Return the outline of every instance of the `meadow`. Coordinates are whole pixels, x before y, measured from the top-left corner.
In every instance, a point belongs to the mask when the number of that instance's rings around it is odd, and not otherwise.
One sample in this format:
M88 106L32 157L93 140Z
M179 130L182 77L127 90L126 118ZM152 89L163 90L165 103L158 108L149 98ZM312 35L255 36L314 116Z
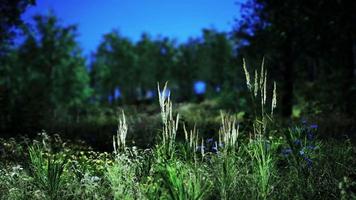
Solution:
M153 139L141 137L141 141L152 140L153 145L146 148L136 146L128 142L128 130L136 127L129 127L124 109L120 112L117 132L113 133L112 147L113 151L98 151L83 142L63 139L59 135L42 132L34 139L28 137L1 139L0 146L1 155L0 166L0 199L156 199L188 200L193 199L340 199L356 199L356 167L355 147L349 138L327 139L321 138L319 125L309 120L304 120L287 125L280 122L273 112L278 104L278 93L275 82L272 91L267 91L267 72L262 68L252 77L244 65L247 89L250 93L252 113L249 120L241 121L238 115L222 111L213 118L220 122L219 130L208 137L199 133L199 125L188 125L188 119L175 110L166 86L157 88L160 110L160 127ZM204 120L210 116L200 116Z

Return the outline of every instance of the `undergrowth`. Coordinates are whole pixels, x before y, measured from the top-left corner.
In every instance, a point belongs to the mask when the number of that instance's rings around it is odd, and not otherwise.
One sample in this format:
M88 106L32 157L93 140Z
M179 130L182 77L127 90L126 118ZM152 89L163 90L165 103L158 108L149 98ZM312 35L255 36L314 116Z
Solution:
M126 144L126 139L129 128L123 111L119 120L117 133L113 138L113 153L99 153L87 148L80 149L57 138L42 134L40 140L17 143L13 140L2 140L1 149L2 155L0 175L0 199L138 199L171 199L176 200L227 199L355 199L356 169L355 148L349 140L341 141L323 141L318 138L318 125L306 121L287 127L280 127L274 115L277 104L277 84L273 82L273 88L267 85L267 71L263 65L251 76L244 61L247 87L250 93L253 113L252 120L244 122L242 131L235 115L229 115L224 112L220 114L221 125L216 137L205 138L199 132L199 126L189 129L178 113L174 111L170 96L166 89L167 83L162 89L158 84L158 94L161 111L161 128L155 140L155 146L149 149L141 149ZM11 155L16 155L17 159L11 160Z

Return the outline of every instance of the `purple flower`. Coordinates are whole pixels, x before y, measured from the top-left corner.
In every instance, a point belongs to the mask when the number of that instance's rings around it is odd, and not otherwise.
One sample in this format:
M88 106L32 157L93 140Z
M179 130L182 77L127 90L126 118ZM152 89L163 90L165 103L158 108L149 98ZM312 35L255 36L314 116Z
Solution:
M294 144L298 146L302 145L301 144L301 141L298 139L294 141Z
M205 141L208 143L212 143L214 141L213 138L209 138Z
M214 146L211 148L212 152L217 153L218 152L218 148L215 146Z
M317 124L313 124L309 126L311 127L309 128L314 129L318 129L318 125Z
M312 160L306 157L304 157L305 162L306 160L307 166L309 169L312 165Z
M314 134L312 132L308 132L307 135L307 139L310 141L314 139Z
M292 149L288 148L289 149L282 149L282 153L284 156L288 156L291 152L292 154Z
M301 121L302 124L305 125L307 124L307 121L304 117Z

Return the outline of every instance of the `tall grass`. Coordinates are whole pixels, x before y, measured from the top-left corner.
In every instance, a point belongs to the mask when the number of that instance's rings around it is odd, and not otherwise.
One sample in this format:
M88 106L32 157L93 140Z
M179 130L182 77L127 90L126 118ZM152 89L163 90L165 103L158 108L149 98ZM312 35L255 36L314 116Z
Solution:
M260 70L261 71L255 70L254 83L252 86L250 75L246 65L246 61L243 59L243 67L246 79L246 84L250 93L251 98L254 109L253 133L254 139L249 142L246 150L250 156L252 163L253 180L257 187L257 199L267 199L272 191L272 185L275 168L275 162L272 151L274 146L273 142L269 140L269 132L271 128L269 126L273 121L273 112L277 105L277 96L276 81L273 85L273 93L272 95L270 111L268 113L267 104L268 95L267 92L267 71L264 66L264 60L263 58Z
M240 125L234 116L221 112L221 122L217 138L202 138L196 126L189 131L180 120L180 115L174 113L170 96L167 92L167 82L162 89L158 84L158 93L162 126L156 146L151 149L142 150L126 145L126 139L129 127L124 112L121 113L116 134L113 138L113 153L102 159L89 162L84 152L80 152L84 159L71 161L80 166L71 171L67 166L63 154L75 159L72 151L52 153L45 142L41 145L37 143L29 147L29 153L31 168L29 177L21 167L11 170L0 170L0 174L4 174L6 178L0 177L0 191L7 194L0 194L2 199L27 199L32 195L39 199L74 199L78 198L89 199L169 199L177 200L190 199L317 199L351 199L355 197L354 188L356 184L353 178L356 171L355 149L349 141L342 143L322 142L316 137L317 125L304 124L296 126L276 129L274 113L277 105L277 90L275 81L272 87L267 86L267 72L263 61L259 70L255 70L251 77L245 61L243 67L245 74L247 87L251 97L253 110L253 123ZM30 192L21 192L20 186L26 187Z
M122 116L119 120L117 132L116 136L117 137L113 136L113 142L114 154L118 154L119 152L120 151L125 150L126 144L126 139L128 128L126 121L126 117L125 116L124 111L122 111Z
M60 192L63 188L63 173L66 163L66 159L62 158L57 154L49 154L45 159L44 150L37 144L29 147L29 152L32 169L32 174L37 185L41 189L43 189L51 200L60 199Z
M162 152L162 154L168 158L170 158L174 157L175 151L175 147L176 143L175 141L178 129L179 119L179 115L178 113L174 119L173 114L172 103L170 99L170 94L167 90L167 84L166 82L163 88L162 93L159 84L158 85L158 92L159 104L161 109L161 113L162 125L163 123L162 129L160 149Z

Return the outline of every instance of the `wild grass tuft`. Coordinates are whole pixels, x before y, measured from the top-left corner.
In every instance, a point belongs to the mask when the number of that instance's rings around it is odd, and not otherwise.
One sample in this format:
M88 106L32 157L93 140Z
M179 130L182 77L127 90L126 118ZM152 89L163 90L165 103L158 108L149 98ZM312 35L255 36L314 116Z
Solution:
M116 138L114 135L113 138L113 143L114 153L117 154L119 153L117 152L124 150L126 146L126 139L128 128L127 123L126 125L126 120L125 115L123 110L122 112L122 116L119 120L117 132Z
M65 159L57 154L50 154L45 157L43 149L37 144L29 147L29 152L31 164L31 171L35 182L39 188L45 191L48 196L50 200L60 199L60 192L63 188L63 173L66 163L66 159Z
M167 158L171 158L174 156L175 152L175 146L176 142L175 142L178 129L179 119L179 114L177 114L175 118L173 116L172 103L170 99L170 93L167 92L167 82L163 88L162 93L159 84L158 85L158 90L159 104L161 109L162 127L161 144L160 148L162 152Z

